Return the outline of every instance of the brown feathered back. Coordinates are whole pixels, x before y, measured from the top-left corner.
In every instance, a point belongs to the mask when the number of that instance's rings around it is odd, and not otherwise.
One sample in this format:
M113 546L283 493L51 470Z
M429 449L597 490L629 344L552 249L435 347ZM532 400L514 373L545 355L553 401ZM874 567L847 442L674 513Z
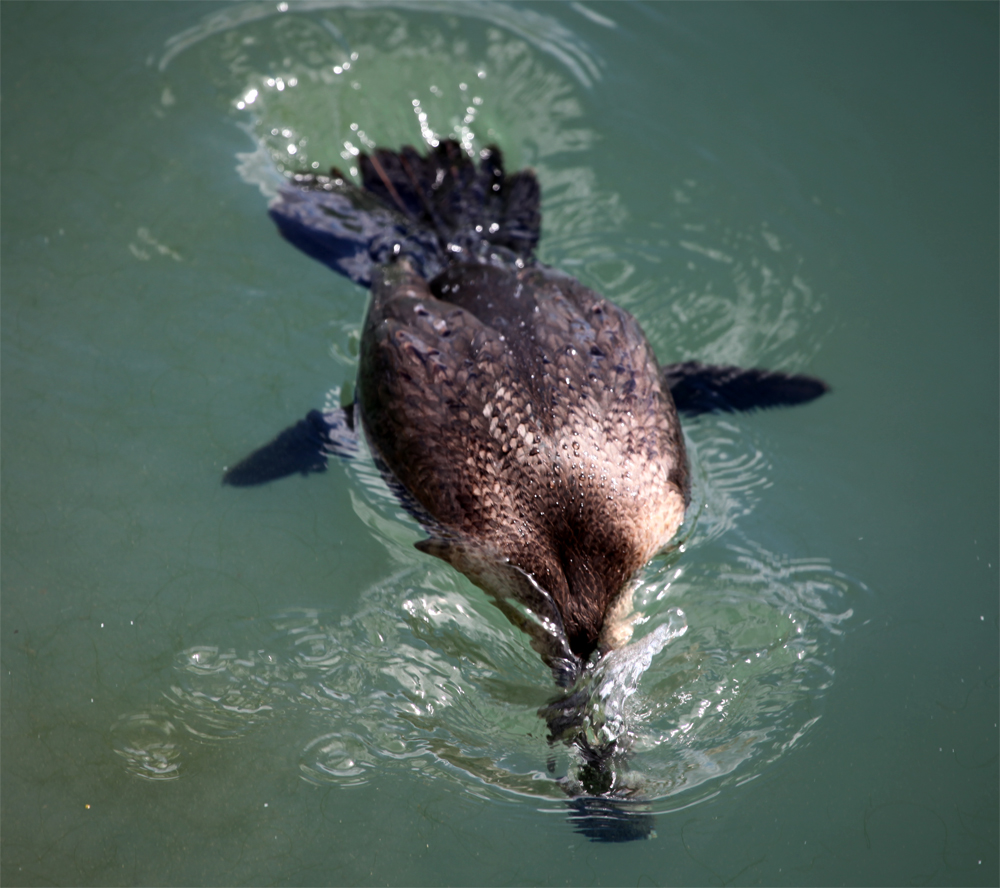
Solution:
M608 610L636 571L673 536L682 520L688 493L687 461L679 421L647 340L632 316L564 274L544 266L511 267L456 261L430 283L420 278L405 262L383 267L373 281L373 296L362 338L358 397L370 442L380 458L437 525L425 549L449 561L499 598L511 595L532 607L504 577L526 573L554 600L573 654L584 659L597 647Z

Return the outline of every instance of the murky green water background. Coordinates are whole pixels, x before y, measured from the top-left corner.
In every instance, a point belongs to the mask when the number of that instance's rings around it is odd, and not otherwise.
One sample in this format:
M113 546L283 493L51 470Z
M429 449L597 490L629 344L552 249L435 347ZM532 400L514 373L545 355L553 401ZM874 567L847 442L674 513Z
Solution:
M0 876L4 885L217 884L998 884L998 16L995 4L535 4L77 4L2 4L2 806ZM244 492L220 487L221 469L351 381L365 294L281 242L265 212L282 168L351 166L355 151L446 135L504 147L510 168L533 165L545 190L542 256L623 304L640 319L663 362L690 358L807 371L828 379L834 393L807 408L690 422L697 520L683 556L651 565L638 596L652 627L682 605L690 631L656 657L632 701L638 741L633 766L657 819L654 840L613 846L589 843L567 823L564 795L547 770L573 771L568 750L548 747L536 710L552 693L545 672L522 639L468 582L411 549L419 531L374 489L364 464Z

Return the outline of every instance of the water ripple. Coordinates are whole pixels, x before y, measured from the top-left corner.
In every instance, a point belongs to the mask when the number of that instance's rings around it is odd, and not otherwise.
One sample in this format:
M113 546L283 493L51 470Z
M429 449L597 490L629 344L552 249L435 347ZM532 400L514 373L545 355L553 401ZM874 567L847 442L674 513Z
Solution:
M159 781L177 779L180 775L181 748L175 737L176 727L161 709L121 717L112 727L113 749L124 761L128 772L143 779Z
M270 620L267 648L238 653L201 645L178 654L173 679L154 717L145 712L124 718L115 726L116 748L130 771L153 780L177 774L185 742L235 740L272 718L298 713L307 720L297 764L303 778L315 784L360 785L379 769L405 768L435 779L449 779L484 797L519 795L556 801L583 792L576 747L546 741L547 726L537 712L559 698L545 669L522 636L474 587L442 565L419 563L364 591L356 614L333 621L313 609L288 611ZM852 613L845 604L859 587L820 559L789 559L748 543L730 547L722 561L667 561L649 566L636 591L638 642L607 657L588 673L588 729L597 740L618 739L627 750L614 775L618 796L646 799L654 810L668 810L715 792L726 779L747 780L802 739L821 714L821 697L833 679L832 642Z

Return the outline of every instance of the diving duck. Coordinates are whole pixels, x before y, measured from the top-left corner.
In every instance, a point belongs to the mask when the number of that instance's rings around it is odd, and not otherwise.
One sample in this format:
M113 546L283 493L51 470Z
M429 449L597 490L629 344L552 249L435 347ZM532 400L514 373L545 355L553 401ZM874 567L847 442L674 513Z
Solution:
M412 147L360 155L360 186L335 168L327 175L296 173L270 205L270 213L286 240L372 292L361 338L355 401L335 410L314 411L224 473L225 484L255 485L294 473L324 470L330 455L353 456L362 433L386 482L429 535L416 547L451 564L487 593L512 621L526 632L560 686L571 687L590 658L626 642L632 583L639 569L676 535L690 500L689 466L678 413L740 410L808 402L828 390L815 377L687 362L660 366L636 318L567 274L535 260L541 225L539 182L531 170L506 174L500 150L489 146L471 157L458 143L446 139L423 155Z

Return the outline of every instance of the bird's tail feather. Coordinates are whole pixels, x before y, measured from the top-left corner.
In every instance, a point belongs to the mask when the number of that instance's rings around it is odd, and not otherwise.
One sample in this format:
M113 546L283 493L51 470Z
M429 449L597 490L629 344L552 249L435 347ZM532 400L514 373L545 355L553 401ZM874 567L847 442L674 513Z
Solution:
M465 259L510 263L530 261L541 234L540 190L533 171L525 170L506 175L500 150L494 146L480 150L477 163L453 140L444 140L424 156L408 145L397 151L382 148L358 158L362 181L360 187L334 167L328 175L296 173L270 205L270 213L284 237L304 252L358 283L369 287L373 268L397 257L407 257L420 276L431 280L450 262Z

